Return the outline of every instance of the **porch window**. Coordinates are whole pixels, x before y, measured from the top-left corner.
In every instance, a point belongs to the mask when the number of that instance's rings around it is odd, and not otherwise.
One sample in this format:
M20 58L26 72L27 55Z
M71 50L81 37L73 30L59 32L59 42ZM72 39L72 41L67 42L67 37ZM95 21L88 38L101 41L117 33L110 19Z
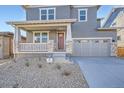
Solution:
M34 36L34 43L47 43L48 39L48 32L35 32L33 38Z
M55 8L41 8L40 11L40 19L43 20L54 20L55 18Z
M35 33L35 43L40 43L40 33Z
M79 22L83 22L87 21L87 9L79 9L78 12L78 18Z
M46 33L42 33L42 42L45 43L48 41L48 34Z

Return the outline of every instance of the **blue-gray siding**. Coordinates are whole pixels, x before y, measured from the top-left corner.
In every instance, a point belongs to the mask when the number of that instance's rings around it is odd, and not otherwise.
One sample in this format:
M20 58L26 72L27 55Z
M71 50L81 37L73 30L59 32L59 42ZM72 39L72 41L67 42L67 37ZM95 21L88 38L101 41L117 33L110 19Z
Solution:
M75 38L93 37L113 37L114 40L116 40L116 32L99 32L95 29L97 29L97 7L95 6L91 7L81 7L83 8L87 8L88 10L88 21L86 22L78 22L78 21L73 24L72 25L72 37ZM68 5L69 6L51 6L55 8L56 8L56 19L71 19L71 18L79 20L78 19L78 9L80 8L75 7L75 8ZM29 20L39 20L40 16L39 18L39 8L28 8L26 11L26 19ZM50 8L52 7L50 6L49 6ZM46 8L45 6L44 8Z

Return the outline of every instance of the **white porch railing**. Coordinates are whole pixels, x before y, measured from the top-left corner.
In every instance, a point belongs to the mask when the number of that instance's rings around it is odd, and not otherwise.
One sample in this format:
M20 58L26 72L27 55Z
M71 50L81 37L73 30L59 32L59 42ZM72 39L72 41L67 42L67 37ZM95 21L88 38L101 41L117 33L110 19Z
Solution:
M19 52L47 52L48 48L47 50L47 43L19 43Z

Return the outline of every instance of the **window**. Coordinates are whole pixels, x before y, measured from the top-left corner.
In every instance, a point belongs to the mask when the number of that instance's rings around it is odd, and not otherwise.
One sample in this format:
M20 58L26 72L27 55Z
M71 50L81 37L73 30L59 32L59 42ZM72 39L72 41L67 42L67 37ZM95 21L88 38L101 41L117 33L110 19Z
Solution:
M40 33L35 33L35 43L40 43Z
M42 42L45 43L49 40L46 40L49 38L47 36L49 35L45 32L43 33L42 34Z
M40 19L43 20L54 20L55 18L55 8L41 8L40 11Z
M35 32L33 38L34 36L34 43L47 43L48 39L48 32Z
M79 9L78 12L78 18L79 22L83 22L87 21L87 9Z
M47 10L41 10L41 20L47 20Z

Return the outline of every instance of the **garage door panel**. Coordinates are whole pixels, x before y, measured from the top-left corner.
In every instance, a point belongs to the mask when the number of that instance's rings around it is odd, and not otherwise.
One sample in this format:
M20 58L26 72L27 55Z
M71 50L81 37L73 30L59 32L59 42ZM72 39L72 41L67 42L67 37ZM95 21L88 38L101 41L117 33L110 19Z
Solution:
M90 55L90 43L88 42L84 42L86 43L81 43L81 56L86 56Z
M80 41L73 41L73 56L80 56L81 54L81 49L80 51L81 47L81 43L78 42Z
M74 43L73 48L74 46L73 50L73 54L76 56L110 56L110 40L104 40L100 39L102 40L96 39L92 39L90 40L78 40L81 42L78 42L74 41Z

